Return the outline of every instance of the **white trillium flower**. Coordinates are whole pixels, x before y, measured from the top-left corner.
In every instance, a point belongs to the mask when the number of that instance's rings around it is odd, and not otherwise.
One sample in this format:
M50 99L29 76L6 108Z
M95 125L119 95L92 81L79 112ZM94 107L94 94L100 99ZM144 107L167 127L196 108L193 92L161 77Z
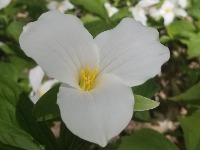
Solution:
M140 21L141 21L143 25L147 25L147 16L146 16L148 12L148 7L149 7L158 3L160 1L158 0L143 0L139 1L139 3L133 7L130 7L130 11L132 14L135 20Z
M143 22L141 23L146 26L147 24L146 10L140 6L138 5L134 6L136 7L131 7L130 10L135 20Z
M42 95L46 93L55 83L57 83L59 82L55 79L50 80L46 81L43 84L42 81L45 75L43 71L40 66L37 66L35 67L29 71L29 77L30 85L32 88L32 90L30 94L30 98L34 104L35 103L36 103Z
M0 0L0 9L2 9L6 7L10 4L11 0Z
M104 2L104 7L105 7L108 13L109 17L113 16L113 15L119 11L116 7L111 6L111 4L107 2L105 4Z
M175 2L177 6L178 5L182 8L186 8L188 3L187 0L171 0L174 4Z
M157 30L145 26L131 18L126 18L121 21L118 26L111 30L105 31L98 35L93 39L92 35L86 30L82 23L77 17L70 15L62 14L57 11L51 11L44 14L36 21L25 26L19 40L22 49L26 54L34 59L43 69L47 75L62 82L58 93L57 100L60 110L62 119L68 128L76 135L85 140L96 143L104 147L110 139L118 135L128 124L132 117L133 113L134 98L131 87L141 84L153 77L160 72L161 65L167 61L170 55L168 48L160 44Z
M139 6L145 8L145 7L149 7L158 3L159 3L160 0L140 0L138 3Z
M50 10L58 10L63 13L68 10L70 10L74 8L74 5L69 2L69 0L65 0L60 2L56 1L51 1L51 2L47 4L47 8Z
M179 4L177 0L165 0L163 3L163 4L160 9L152 11L151 14L152 17L156 18L160 16L162 16L164 20L164 24L167 25L169 25L172 21L173 23L173 21L176 15L177 16L185 17L187 16L187 12L182 8L181 9L181 5L180 7Z

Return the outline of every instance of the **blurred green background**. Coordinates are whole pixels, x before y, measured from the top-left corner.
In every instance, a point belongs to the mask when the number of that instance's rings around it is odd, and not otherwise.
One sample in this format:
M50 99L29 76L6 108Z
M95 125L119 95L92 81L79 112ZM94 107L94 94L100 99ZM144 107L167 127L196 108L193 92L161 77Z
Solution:
M179 150L200 150L200 84L199 80L200 68L200 0L194 0L109 0L67 0L63 1L39 0L0 0L0 150L19 150L23 149L34 150L93 150ZM44 90L43 94L39 93L36 102L39 98L39 102L34 105L33 96L37 94L30 82L30 70L34 69L37 65L32 59L27 57L20 48L19 43L19 37L24 26L28 23L37 20L40 15L52 9L56 9L64 13L76 15L81 19L85 26L94 37L103 31L111 29L117 25L124 17L132 17L146 25L155 28L160 32L160 42L169 48L171 55L170 60L162 66L162 72L154 78L149 80L142 85L132 88L135 94L160 102L160 104L157 108L146 111L135 111L133 118L127 127L119 136L114 138L107 147L103 148L80 139L71 133L61 121L59 109L56 103L56 95L59 85L53 86L53 84ZM52 79L45 76L41 80L41 89L44 83ZM61 134L56 135L57 131ZM59 128L60 132L55 129ZM45 108L48 104L49 108Z

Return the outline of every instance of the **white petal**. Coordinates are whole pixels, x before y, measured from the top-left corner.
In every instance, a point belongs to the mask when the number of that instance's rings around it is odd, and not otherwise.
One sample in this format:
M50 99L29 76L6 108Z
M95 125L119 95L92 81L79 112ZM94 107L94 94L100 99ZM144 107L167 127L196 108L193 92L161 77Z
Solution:
M136 21L141 21L143 25L146 25L147 20L146 13L145 9L144 9L141 7L137 5L134 7L130 8L131 11L133 16Z
M8 6L11 1L12 0L0 0L0 9L2 9Z
M44 73L40 66L37 66L35 67L29 71L29 81L32 88L35 93L39 88L41 85L42 81L44 77Z
M43 83L40 88L40 92L43 94L44 94L55 84L59 82L55 79L51 79L53 80L49 80Z
M174 11L176 15L177 16L186 17L187 16L187 12L183 9L179 8L176 8Z
M61 2L61 8L65 11L69 10L74 8L74 5L69 2L69 0L63 0L65 1Z
M154 18L157 19L161 16L160 10L155 7L151 7L149 10L149 15Z
M141 7L148 7L156 4L159 3L159 0L140 0L137 5L139 5Z
M165 0L162 5L160 9L165 12L166 12L167 9L167 12L173 10L176 4L175 3L175 2L169 0Z
M178 0L178 4L183 8L186 8L187 6L187 0Z
M110 18L112 16L119 11L116 7L111 6L111 4L107 2L104 4L104 6L106 9Z
M173 22L174 18L175 17L173 12L169 12L163 15L164 23L166 25L168 25Z
M62 119L68 128L76 135L88 141L99 144L101 146L105 146L109 140L113 137L118 135L128 124L131 119L133 112L134 98L131 89L123 84L116 76L108 75L103 75L97 79L95 88L91 91L87 92L81 91L74 88L70 88L64 85L61 85L58 95L58 100L57 102L61 111L61 115Z
M56 10L58 5L60 4L56 1L52 1L47 4L47 8L50 10Z
M39 92L40 91L35 91L37 92L32 91L29 96L29 97L34 104L39 100L41 96Z
M30 23L24 28L19 40L22 49L26 54L34 59L42 68L47 75L58 80L62 82L67 83L74 87L78 86L79 71L88 67L90 67L92 71L98 68L99 60L98 51L92 36L84 27L80 20L76 17L71 15L63 14L58 11L53 10L43 14L37 21Z
M161 65L166 62L169 58L169 52L168 48L159 43L158 36L158 31L152 28L143 26L142 24L130 18L124 18L117 27L111 30L102 33L98 35L95 39L97 44L99 48L100 62L100 73L105 72L114 74L121 78L128 86L133 86L141 84L147 80L153 77L160 72Z

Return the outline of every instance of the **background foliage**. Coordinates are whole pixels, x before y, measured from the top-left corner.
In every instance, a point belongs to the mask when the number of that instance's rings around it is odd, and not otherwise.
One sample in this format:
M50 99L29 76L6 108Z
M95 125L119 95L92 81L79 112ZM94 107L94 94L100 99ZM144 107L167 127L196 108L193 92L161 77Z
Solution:
M127 127L119 136L114 138L104 149L94 144L85 141L75 136L69 131L61 120L59 109L56 103L56 93L58 92L59 84L50 89L47 93L42 96L38 102L34 105L28 96L31 90L29 84L28 73L36 64L33 60L25 56L20 48L18 39L24 25L37 19L40 15L48 10L47 5L50 1L40 0L12 0L8 6L0 10L0 150L21 150L25 149L30 150L87 150L91 149L100 150L176 150L200 150L200 144L200 84L199 80L200 68L200 0L188 0L188 4L185 10L187 11L187 17L177 17L168 25L164 25L162 17L155 19L146 13L148 19L147 25L158 29L160 33L160 41L170 49L171 57L169 61L163 66L162 71L157 77L149 80L142 85L132 88L134 92L136 101L135 110L133 119ZM85 26L94 37L103 31L113 28L125 17L133 17L129 7L135 7L139 1L133 0L115 0L109 1L112 5L118 8L118 12L110 17L104 5L107 0L71 0L74 8L65 12L78 16L83 22ZM60 122L60 137L55 137L52 131L55 121ZM164 0L155 6L160 8ZM159 106L155 109L151 109L157 106Z

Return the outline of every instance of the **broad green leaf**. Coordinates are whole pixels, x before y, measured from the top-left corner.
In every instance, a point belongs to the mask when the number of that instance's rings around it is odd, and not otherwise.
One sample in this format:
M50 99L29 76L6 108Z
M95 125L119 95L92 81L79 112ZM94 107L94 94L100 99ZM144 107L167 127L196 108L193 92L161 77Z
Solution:
M133 93L139 95L149 98L153 97L153 96L156 92L160 90L160 86L158 84L153 77L152 79L150 79L143 84L138 86L132 87Z
M183 40L187 39L187 40L194 34L196 29L195 30L195 26L191 23L185 20L176 20L173 22L168 26L167 27L167 32L169 36L173 39Z
M182 101L187 103L191 103L200 104L200 91L199 93L200 87L200 83L197 83L197 84L193 86L183 93L182 93L179 95L169 98L171 100L178 101Z
M30 99L26 94L22 93L20 96L20 100L18 102L16 112L17 119L19 123L24 130L26 130L26 132L33 136L34 139L38 141L42 146L43 144L45 148L49 150L55 150L59 147L56 139L49 127L45 121L39 122L37 122L32 113L32 108L33 110L34 105Z
M10 78L6 78L5 76L0 75L0 120L3 120L8 123L17 127L19 127L19 126L16 119L15 114L16 107L18 99L19 99L19 95L21 94L22 90L14 81L10 80Z
M133 119L137 121L144 122L152 122L153 120L152 116L150 115L150 111L148 110L144 111L135 111L133 115Z
M158 106L159 106L160 103L147 98L139 95L134 95L135 101L134 107L134 111L142 111L152 109Z
M84 24L89 23L94 21L98 21L102 19L97 16L94 16L90 14L88 14L84 16L81 18L81 20L83 23Z
M3 144L0 140L0 149L3 150L24 150L26 149L19 148L11 145L5 144Z
M0 62L0 70L1 76L8 77L12 80L17 81L21 75L23 70L24 71L27 68L29 68L33 66L33 63L29 61L28 60L23 58L16 55L9 55L8 58L9 59L5 62Z
M0 119L0 133L1 133L0 137L0 141L7 144L15 146L26 149L43 150L43 149L40 145L36 144L36 141L34 141L33 137L28 134L22 130Z
M183 118L179 118L180 123L183 130L184 136L186 147L187 150L199 150L200 148L200 119L199 115L200 117L200 110L196 111L192 116L185 117Z
M1 76L0 77L0 134L0 141L5 144L12 145L21 148L27 149L42 150L43 148L35 141L34 140L32 136L27 133L23 130L21 128L16 119L16 106L19 99L19 95L21 94L22 90L16 83L8 78Z
M169 140L165 138L165 136L153 130L149 129L144 129L137 131L132 134L134 135L122 137L122 141L120 146L119 146L118 150L178 150L177 146L169 141Z
M131 15L129 10L128 9L130 8L125 7L120 9L119 10L119 11L111 17L111 20L114 21L119 21L124 18L126 17L130 17Z
M23 29L23 26L26 25L21 22L12 22L7 28L7 32L14 40L18 42L19 38L20 35Z
M70 131L67 128L63 122L61 122L60 133L60 150L88 150L90 145L90 143L81 139L75 135Z
M102 19L107 20L108 20L109 16L108 18L108 14L104 6L104 2L101 0L83 0L85 1L81 0L71 0L72 3L77 6L81 6L83 7L90 12L95 14L101 17Z
M18 77L18 73L15 67L15 66L10 63L4 62L0 62L0 70L1 76L5 77L9 77L11 80L15 80L16 81Z
M59 90L59 86L61 86L58 84L53 87L48 91L38 100L33 109L33 114L38 120L39 121L43 120L43 119L47 120L59 117L60 116L60 112L59 108L57 104L57 94Z
M107 30L111 29L116 26L117 23L115 22L110 22L108 23L103 20L99 19L97 20L96 18L96 20L89 22L85 23L84 25L93 36L94 37L95 37L100 33Z
M190 38L188 45L188 51L187 51L189 58L195 57L199 57L200 55L200 43L199 45L200 41L200 33L199 33L195 35Z
M196 23L196 25L199 31L200 31L200 21L199 19Z
M1 44L0 42L0 50L1 50L6 54L15 54L15 53L7 44L3 43Z
M199 16L200 12L200 8L199 10L200 6L200 1L191 1L193 2L188 10L189 15L190 15L199 20L200 20L200 14Z
M162 35L160 38L160 42L164 44L169 42L170 40L171 42L171 38L170 37L166 35Z
M32 63L27 61L25 58L20 57L16 55L11 55L10 57L9 55L9 60L10 64L12 64L15 68L17 71L18 75L20 75L20 74L26 67L31 65Z

